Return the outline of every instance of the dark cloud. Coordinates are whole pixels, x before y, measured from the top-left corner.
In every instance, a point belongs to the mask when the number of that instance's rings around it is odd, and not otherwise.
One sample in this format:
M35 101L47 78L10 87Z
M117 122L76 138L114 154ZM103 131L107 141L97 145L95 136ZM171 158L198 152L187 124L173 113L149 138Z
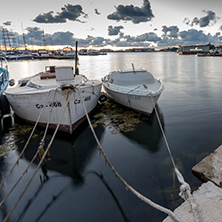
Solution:
M96 9L95 8L95 13L98 15L102 14Z
M74 34L68 31L66 32L57 32L51 35L51 38L54 45L73 45L74 47L75 43ZM47 36L48 38L50 37L48 36Z
M125 29L124 28L123 26L114 26L114 28L111 24L108 28L108 35L118 35L119 34L121 29Z
M187 31L182 31L178 33L178 37L176 38L170 38L167 36L162 37L161 41L158 42L158 46L160 47L164 47L180 45L190 45L201 44L205 44L212 43L210 44L220 45L221 43L222 37L219 32L214 35L208 34L203 34L205 33L201 30L191 29Z
M10 26L12 22L11 21L7 21L3 23L3 25Z
M127 6L120 5L116 7L116 12L113 13L107 16L108 19L113 20L119 21L122 20L127 21L131 21L135 24L137 24L143 22L147 22L151 20L154 16L152 12L149 0L144 0L143 5L140 9L139 7L132 5L125 5Z
M98 47L102 47L108 45L109 45L111 40L110 39L106 39L102 37L95 37L88 35L86 39L75 39L78 40L79 46L86 47L90 45L93 46Z
M190 23L190 19L188 18L184 18L183 22L187 25L191 24Z
M53 11L52 11L38 15L33 21L37 22L38 23L65 23L68 21L66 20L74 21L83 22L78 19L81 15L82 16L85 18L88 16L85 12L84 14L82 7L79 5L74 5L68 4L61 8L61 12L57 12L56 15L53 15Z
M126 35L122 37L128 42L132 42L143 43L152 42L156 43L161 40L161 38L157 36L154 32L148 32L150 33L146 33L133 37L135 36Z
M35 44L36 45L42 45L43 43L43 37L44 31L37 27L28 27L27 29L26 27L27 33L25 36L25 38L28 44L32 44L31 43ZM35 42L33 43L33 40Z
M115 40L108 39L98 36L96 37L88 35L87 38L81 39L76 38L72 32L56 32L52 34L47 34L41 29L37 27L30 27L26 28L25 37L26 43L30 45L37 45L41 46L46 45L70 45L74 47L77 40L80 47L86 47L90 46L95 47L101 47L109 45L113 46L130 47L147 47L153 43L159 47L167 47L179 45L206 44L210 43L217 45L221 45L222 39L221 33L219 32L214 35L209 34L205 34L202 30L191 29L187 31L179 31L176 26L171 26L169 27L163 26L163 32L166 34L159 37L155 32L150 32L135 36L126 35L120 31L122 29L121 26L116 26L119 30L119 35ZM2 46L4 42L3 36L7 36L6 40L6 44L9 45L8 35L12 46L24 45L23 36L6 28L0 27L0 39ZM111 30L114 31L116 28L111 26Z
M162 30L166 36L167 35L169 37L174 37L174 38L178 37L179 28L176 26L172 26L168 27L166 26L162 26Z
M179 37L180 37L182 42L187 42L191 43L192 42L194 44L198 43L200 44L208 42L209 36L208 34L208 36L204 34L202 30L191 29L191 30L186 31L182 31L179 33Z
M186 18L184 19L184 23L191 26L198 25L201 27L205 27L215 23L218 21L216 20L220 18L215 16L217 15L212 11L210 10L203 10L207 15L200 18L195 17L192 21L188 18Z

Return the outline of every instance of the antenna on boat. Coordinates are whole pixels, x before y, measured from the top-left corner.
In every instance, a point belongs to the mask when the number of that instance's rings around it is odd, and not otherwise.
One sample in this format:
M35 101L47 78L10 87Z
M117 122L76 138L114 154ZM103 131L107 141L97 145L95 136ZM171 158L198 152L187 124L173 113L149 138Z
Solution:
M22 30L23 38L25 49L26 51L27 49L27 47L25 39L24 31L23 27L23 23L21 23Z
M132 64L132 68L134 73L135 73L135 68L133 62Z
M76 41L76 45L75 54L75 75L79 75L79 70L77 66L78 64L78 41Z

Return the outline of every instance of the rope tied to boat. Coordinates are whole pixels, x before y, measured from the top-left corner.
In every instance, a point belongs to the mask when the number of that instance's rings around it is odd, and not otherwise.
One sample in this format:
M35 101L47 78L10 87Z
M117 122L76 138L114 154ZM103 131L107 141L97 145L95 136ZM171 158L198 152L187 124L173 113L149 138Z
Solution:
M186 182L185 181L182 175L176 166L171 150L169 145L165 134L161 123L160 118L158 113L152 96L151 95L151 99L156 116L162 133L167 149L173 166L174 170L176 174L177 178L181 185L180 187L180 191L179 195L185 200L188 200L190 204L191 208L194 218L195 222L201 222L197 204L195 202L192 195L191 194L191 190L190 185Z
M95 132L91 123L87 110L81 94L79 89L77 88L81 102L85 112L87 120L89 124L91 130L96 141L98 146L99 154L100 155L102 154L105 160L105 163L110 167L116 178L117 178L122 182L126 189L127 190L131 191L133 194L141 200L148 204L154 208L166 214L172 218L175 222L181 222L174 213L170 210L155 203L137 191L124 180L116 170L109 160L102 148L102 145L101 145Z
M41 149L42 150L44 151L44 141L48 130L49 122L51 118L52 110L54 106L52 106L50 110L50 113L49 113L47 125L42 139L41 140L39 147L37 150L37 151L33 157L29 164L26 168L23 173L14 185L2 200L0 204L0 209L1 207L8 197L19 183L23 177L28 171L28 170L32 164L39 154ZM57 90L56 88L53 98L53 102L54 102L56 93L57 91ZM50 90L48 94L52 93L51 92ZM10 176L9 174L8 176Z
M67 95L65 108L61 114L60 120L59 120L53 135L45 151L34 172L32 176L25 187L23 191L19 197L16 202L13 206L10 211L4 219L4 222L7 222L10 216L20 201L22 197L28 188L32 181L39 169L42 165L45 158L51 147L52 143L54 140L56 134L58 130L65 113L66 109L68 105L69 101L70 91ZM37 151L36 154L38 153Z
M31 139L38 124L41 116L45 108L45 105L42 110L41 108L41 110L38 117L32 130L27 141L26 142L26 143L17 160L6 177L5 178L0 185L0 189L4 186L7 180L12 173L19 162L20 159L23 158L24 154L25 151L28 146L29 143ZM47 97L46 96L45 104L46 102L47 101L50 94L51 90L50 90ZM58 89L55 89L55 94L57 90Z

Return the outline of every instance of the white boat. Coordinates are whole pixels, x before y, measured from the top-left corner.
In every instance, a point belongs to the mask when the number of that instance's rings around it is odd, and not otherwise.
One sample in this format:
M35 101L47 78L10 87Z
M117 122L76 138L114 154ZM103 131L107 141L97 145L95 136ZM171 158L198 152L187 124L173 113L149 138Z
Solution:
M147 114L151 114L157 101L164 89L164 86L160 80L156 80L151 73L143 69L139 69L135 70L133 65L133 70L121 70L112 72L106 76L102 80L104 89L110 98L119 103L125 106L141 112Z
M99 80L88 80L85 76L74 74L73 67L67 66L60 67L52 66L48 66L45 71L27 78L21 79L16 87L7 89L5 92L7 98L16 115L29 122L35 123L39 117L39 125L45 126L49 122L49 127L54 128L60 123L59 130L68 132L71 134L76 127L85 119L86 115L83 106L82 101L84 102L87 112L90 113L96 106L100 95L102 84ZM64 115L62 119L60 117Z
M88 49L87 55L93 56L98 55L99 55L99 51L98 51L94 49L90 49L89 51Z

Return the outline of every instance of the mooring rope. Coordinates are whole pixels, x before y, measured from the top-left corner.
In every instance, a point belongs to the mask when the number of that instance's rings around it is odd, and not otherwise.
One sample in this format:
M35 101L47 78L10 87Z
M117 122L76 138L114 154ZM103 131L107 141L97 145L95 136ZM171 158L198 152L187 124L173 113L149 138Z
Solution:
M40 151L43 149L44 145L45 138L48 130L49 122L51 118L52 111L54 106L53 105L50 109L50 110L47 123L43 137L41 140L40 144L37 150L37 151L30 162L26 168L23 173L14 185L2 200L0 203L0 210L1 208L1 207L8 197L19 183L24 176L25 175L32 164L37 157ZM54 94L53 101L54 103L55 97L55 96L57 89L56 89Z
M19 161L23 156L26 149L32 137L37 126L39 121L44 109L45 109L45 105L42 110L41 108L41 110L35 124L25 145L19 156L17 160L6 177L5 178L0 185L0 190L3 187L9 177L12 173L16 166L19 162ZM50 90L47 97L46 96L45 104L47 100L51 91L52 90Z
M89 117L88 113L86 109L85 104L82 97L80 92L78 88L77 89L79 93L80 99L83 107L90 127L94 137L97 143L99 151L99 155L101 155L102 154L105 160L105 161L109 166L115 175L123 184L127 190L129 190L136 196L141 200L158 210L164 213L165 213L173 219L174 221L179 222L181 222L180 221L174 213L170 210L155 203L137 191L125 181L115 169L112 165L102 148L102 147L94 130Z
M170 147L168 142L164 131L161 123L160 118L155 105L152 95L151 94L151 99L158 122L164 139L169 155L174 169L176 175L178 180L181 184L180 189L180 194L179 194L184 200L188 199L189 203L190 203L193 215L196 222L201 222L199 212L198 214L197 204L195 203L193 198L191 194L191 190L190 185L186 182L185 181L182 175L176 166Z
M64 109L56 128L52 137L44 153L41 158L37 167L32 176L28 182L25 188L10 211L4 219L4 222L7 222L10 216L20 201L22 197L28 188L36 174L38 170L42 164L51 146L57 132L61 123L63 117L65 113L67 106L69 102L69 98L70 92L68 92L66 100L67 101Z

